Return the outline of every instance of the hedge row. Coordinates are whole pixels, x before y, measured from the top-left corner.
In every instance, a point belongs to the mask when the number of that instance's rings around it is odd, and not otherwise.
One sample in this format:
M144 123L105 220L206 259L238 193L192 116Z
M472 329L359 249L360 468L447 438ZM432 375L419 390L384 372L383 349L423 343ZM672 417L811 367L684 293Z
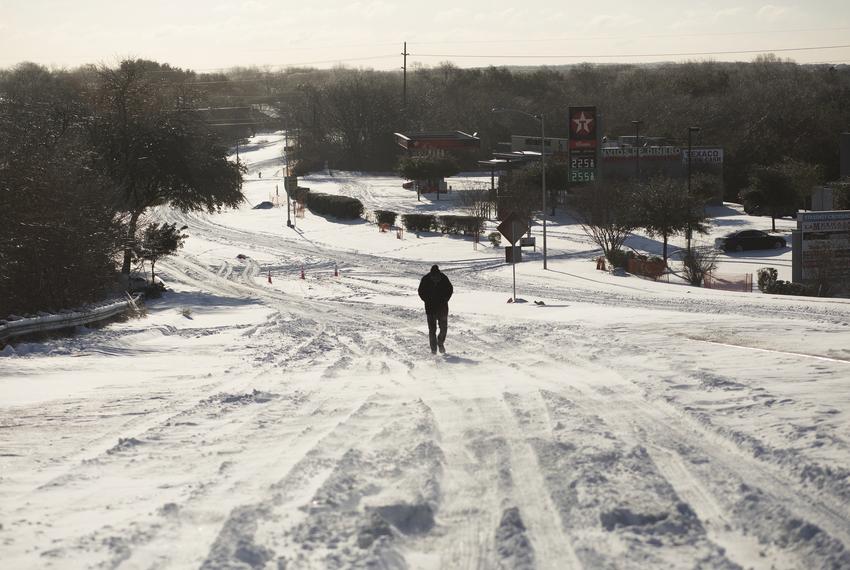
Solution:
M475 216L459 216L451 215L437 216L429 214L406 214L402 216L402 222L405 228L409 231L421 231L421 232L434 230L449 234L470 233L480 233L483 229L483 219Z
M473 234L480 233L483 229L483 219L475 216L467 216L445 215L438 218L438 228L442 233L457 234L461 233L466 234Z
M436 216L429 214L404 214L402 217L402 222L406 230L412 232L429 231L436 226Z
M778 273L776 269L772 267L766 267L757 270L758 280L758 287L762 292L770 294L777 294L801 296L818 296L816 288L808 284L791 282L777 279Z
M311 192L309 188L298 187L292 194L293 198L304 201L305 205L312 212L319 215L328 216L332 216L341 219L356 219L361 217L364 211L364 207L361 201L355 198L344 196L326 194L315 192Z
M376 220L379 225L383 224L387 224L391 226L395 225L398 213L384 210L377 210L373 213L375 213Z

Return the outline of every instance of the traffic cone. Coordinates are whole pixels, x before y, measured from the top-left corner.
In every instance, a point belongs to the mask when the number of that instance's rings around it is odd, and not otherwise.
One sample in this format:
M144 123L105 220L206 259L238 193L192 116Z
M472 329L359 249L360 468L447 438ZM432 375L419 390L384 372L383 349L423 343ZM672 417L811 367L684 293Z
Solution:
M335 263L334 273L334 277L339 277L339 273L337 264Z
M272 284L272 278L270 270L268 273L268 283L271 284Z
M301 276L300 274L301 279L305 279L305 273L304 268L302 265L301 272Z

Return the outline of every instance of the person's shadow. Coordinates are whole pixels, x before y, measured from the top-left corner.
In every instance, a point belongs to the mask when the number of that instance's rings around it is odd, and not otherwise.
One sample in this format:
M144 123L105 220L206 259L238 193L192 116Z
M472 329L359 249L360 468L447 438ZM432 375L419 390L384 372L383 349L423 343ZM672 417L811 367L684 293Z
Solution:
M478 364L479 361L467 358L454 355L446 355L444 358L445 361L454 364Z

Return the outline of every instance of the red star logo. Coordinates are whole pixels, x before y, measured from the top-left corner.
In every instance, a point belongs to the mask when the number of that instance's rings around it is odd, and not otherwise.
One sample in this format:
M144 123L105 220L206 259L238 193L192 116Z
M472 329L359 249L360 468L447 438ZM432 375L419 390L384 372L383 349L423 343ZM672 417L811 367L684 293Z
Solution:
M575 124L575 133L578 135L583 132L587 134L591 134L591 126L594 121L592 116L588 117L584 112L582 112L572 119Z

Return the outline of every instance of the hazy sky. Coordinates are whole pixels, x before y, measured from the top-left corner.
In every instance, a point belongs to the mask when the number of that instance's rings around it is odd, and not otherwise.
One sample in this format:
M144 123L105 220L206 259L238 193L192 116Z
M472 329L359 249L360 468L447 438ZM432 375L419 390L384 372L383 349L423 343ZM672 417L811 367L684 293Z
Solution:
M757 52L774 51L777 55L800 62L850 63L850 46L850 34L850 0L733 1L667 0L542 1L462 0L348 0L105 0L0 0L0 67L8 67L25 60L52 66L70 67L86 63L114 63L126 57L141 57L199 70L213 70L239 65L283 67L296 63L327 67L340 63L353 67L400 68L402 43L408 41L408 64L434 65L447 60L461 66L559 64L584 61L611 62L681 61L686 59L753 60Z

